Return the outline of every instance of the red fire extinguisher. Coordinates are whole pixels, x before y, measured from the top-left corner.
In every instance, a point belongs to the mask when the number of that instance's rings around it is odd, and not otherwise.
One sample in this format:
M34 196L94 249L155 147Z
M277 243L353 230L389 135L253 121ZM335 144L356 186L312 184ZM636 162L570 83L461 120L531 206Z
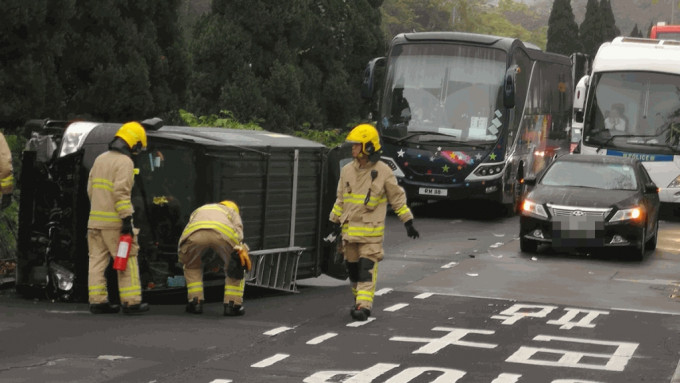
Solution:
M119 241L118 250L114 261L113 267L115 270L126 271L127 262L132 242L132 236L129 234L121 234Z

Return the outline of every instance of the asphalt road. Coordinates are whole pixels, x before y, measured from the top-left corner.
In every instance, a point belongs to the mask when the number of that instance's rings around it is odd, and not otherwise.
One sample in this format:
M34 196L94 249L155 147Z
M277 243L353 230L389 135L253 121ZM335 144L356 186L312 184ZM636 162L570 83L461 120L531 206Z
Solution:
M542 249L537 255L519 252L518 217L502 218L473 206L436 204L413 208L421 238L412 241L394 216L387 217L386 258L379 266L378 290L370 322L353 322L348 313L353 299L346 282L324 277L300 281L297 294L274 293L252 288L246 288L246 317L222 318L220 302L209 302L202 316L186 314L181 299L154 305L144 316L90 315L85 304L27 300L16 296L11 289L0 290L0 382L337 382L438 383L451 382L528 383L661 382L680 381L677 370L680 357L680 302L672 297L680 279L680 222L661 221L658 248L638 264L615 253L585 255L558 253Z

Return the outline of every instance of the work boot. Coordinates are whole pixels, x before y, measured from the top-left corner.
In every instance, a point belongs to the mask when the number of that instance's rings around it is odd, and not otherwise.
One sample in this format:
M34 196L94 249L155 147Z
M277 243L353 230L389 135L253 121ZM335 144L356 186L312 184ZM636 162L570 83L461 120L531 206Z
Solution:
M371 313L369 309L363 307L357 306L355 307L357 308L353 308L350 312L352 318L358 321L366 321L370 315Z
M118 313L120 310L120 306L116 304L112 304L108 302L103 302L105 303L91 304L89 305L89 309L91 313L95 314L99 314Z
M245 314L245 310L244 309L241 305L237 305L232 301L231 300L228 304L224 304L224 316L241 316Z
M196 314L202 314L203 312L203 300L199 300L198 297L194 297L186 306L186 312Z
M149 310L149 305L146 303L141 303L132 305L128 305L126 302L123 306L122 310L124 314L139 314L145 312Z

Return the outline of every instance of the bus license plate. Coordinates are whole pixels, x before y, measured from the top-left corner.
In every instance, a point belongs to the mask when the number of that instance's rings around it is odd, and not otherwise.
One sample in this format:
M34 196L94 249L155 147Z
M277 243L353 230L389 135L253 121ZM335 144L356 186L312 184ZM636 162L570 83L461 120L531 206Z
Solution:
M425 188L421 187L420 189L419 187L419 194L421 195L442 196L447 196L447 189L429 188Z

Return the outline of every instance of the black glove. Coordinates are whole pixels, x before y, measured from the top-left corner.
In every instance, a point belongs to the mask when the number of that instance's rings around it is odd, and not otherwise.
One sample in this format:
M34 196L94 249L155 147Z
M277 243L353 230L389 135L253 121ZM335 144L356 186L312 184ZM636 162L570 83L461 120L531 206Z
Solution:
M129 234L134 237L133 230L132 222L132 218L133 217L129 216L125 218L124 217L122 224L121 230L121 234Z
M3 194L1 203L0 204L0 209L6 209L11 204L12 200L12 194L10 193L6 194Z
M419 234L417 230L413 227L413 219L409 220L404 224L406 228L408 237L412 238L414 239L419 238Z
M323 239L327 244L331 244L335 242L337 238L341 233L342 229L342 226L338 223L336 223L330 222L330 226L326 235Z

